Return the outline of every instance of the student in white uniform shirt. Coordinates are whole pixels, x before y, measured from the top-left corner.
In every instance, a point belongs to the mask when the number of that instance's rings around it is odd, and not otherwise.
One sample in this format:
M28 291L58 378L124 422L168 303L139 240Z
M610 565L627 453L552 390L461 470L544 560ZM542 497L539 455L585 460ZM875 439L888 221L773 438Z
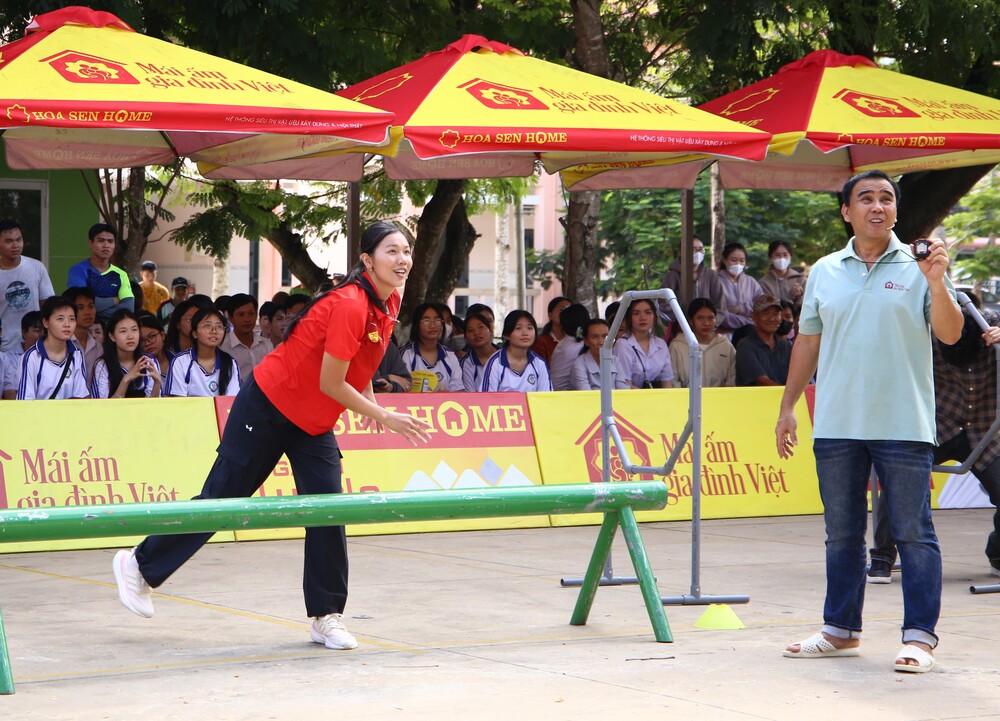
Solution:
M233 357L219 348L226 333L227 325L221 314L213 308L206 307L198 310L191 320L191 330L192 347L176 356L171 363L167 383L163 393L168 396L221 396L236 395L240 388L239 368Z
M41 305L42 322L45 332L43 338L25 352L21 361L20 380L17 393L17 400L89 398L81 354L75 351L71 341L76 325L75 310L72 304L61 296L52 296Z
M600 390L601 386L600 369L600 351L606 340L610 330L609 323L601 318L593 318L583 328L584 340L584 348L574 361L572 378L574 390ZM627 389L631 387L626 375L621 369L617 357L612 356L612 363L611 380L613 389Z
M573 304L564 308L560 313L560 321L564 334L563 338L558 341L552 353L548 366L554 390L573 390L572 374L574 362L584 348L583 339L583 328L590 319L589 311L581 304Z
M8 365L6 377L2 385L2 400L16 400L21 373L21 361L24 353L44 337L44 329L42 325L40 311L31 311L23 316L20 323L21 328L22 346L13 351L5 351L0 354L6 357Z
M414 309L410 333L410 341L401 348L403 361L411 374L414 392L422 392L464 391L463 375L457 355L440 343L443 331L443 318L439 310L432 303L422 303Z
M104 342L104 354L95 365L90 395L95 398L137 398L160 397L161 379L159 364L153 356L144 354L140 348L141 340L139 325L135 314L124 308L115 311L109 319Z
M484 370L483 391L504 392L519 392L552 391L552 385L547 366L543 358L531 350L537 336L537 324L530 312L523 310L513 310L505 317L502 336L504 341L503 347L490 358Z
M657 315L653 301L646 299L632 301L625 319L628 333L614 344L614 353L633 388L670 388L674 377L667 343L655 334Z
M481 391L485 365L493 354L497 351L498 347L493 341L493 326L492 319L484 313L478 312L470 312L465 319L465 328L466 352L460 361L463 373L464 388L467 392Z

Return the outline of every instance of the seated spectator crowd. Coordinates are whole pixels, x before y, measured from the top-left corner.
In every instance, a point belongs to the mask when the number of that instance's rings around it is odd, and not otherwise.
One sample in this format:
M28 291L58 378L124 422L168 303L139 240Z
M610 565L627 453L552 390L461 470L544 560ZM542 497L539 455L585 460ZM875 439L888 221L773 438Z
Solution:
M140 265L141 282L131 282L125 272L110 263L117 239L114 227L97 223L88 232L89 258L71 267L67 291L55 296L44 265L20 255L25 244L18 223L4 219L0 223L0 285L7 290L0 299L0 388L4 399L44 399L235 395L262 359L282 342L289 323L309 302L310 296L281 292L259 306L256 298L242 292L213 299L196 293L185 277L174 277L169 290L156 280L157 264L147 260ZM491 308L480 303L469 306L463 319L442 303L421 303L397 332L406 342L393 341L372 381L373 392L529 392L600 389L600 354L619 304L610 305L605 318L592 318L585 306L559 296L547 305L547 321L542 329L528 310L511 310L499 325ZM803 286L801 273L789 268L791 246L779 240L770 247L771 270L761 284L742 275L747 253L739 243L726 246L718 272L704 266L704 245L695 239L696 297L686 306L687 318L702 352L703 386L782 385L787 375L797 306ZM649 300L636 300L627 309L613 349L611 376L613 389L688 387L690 383L690 344L666 310ZM679 269L674 264L664 283L677 286Z
M98 318L98 299L92 289L79 285L45 299L39 309L21 316L19 346L0 353L0 382L4 399L44 399L235 395L258 363L282 341L290 319L309 303L308 295L282 293L258 306L256 298L243 292L215 299L197 294L182 298L178 290L188 288L185 278L174 278L173 292L155 311L117 306L103 324ZM480 303L470 306L463 320L442 303L422 303L414 309L408 328L400 326L401 345L394 339L372 381L373 392L523 392L600 389L600 352L608 336L618 304L610 306L605 318L592 318L585 307L560 296L549 304L548 321L542 329L528 310L511 310L498 330L492 309ZM749 324L730 341L718 325L718 310L710 299L696 297L687 308L688 320L702 351L702 386L783 385L788 371L794 306L766 293L753 300ZM629 306L613 349L611 375L614 390L690 386L690 345L682 332L668 342L670 330L654 302L640 299Z

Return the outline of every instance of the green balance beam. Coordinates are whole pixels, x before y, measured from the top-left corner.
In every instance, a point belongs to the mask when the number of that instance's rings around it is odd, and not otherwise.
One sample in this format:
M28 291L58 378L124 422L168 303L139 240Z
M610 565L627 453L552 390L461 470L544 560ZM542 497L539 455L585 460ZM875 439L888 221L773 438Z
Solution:
M599 577L617 527L623 528L657 642L672 642L672 636L636 524L633 511L664 509L667 502L667 487L657 481L498 488L225 499L24 509L0 509L0 543L249 530L256 529L366 524L388 522L427 521L514 516L604 513L605 519L590 561L587 575L571 619L571 625L585 625L597 589ZM14 693L6 640L0 616L0 695Z
M255 529L365 524L385 522L429 521L491 517L615 512L625 506L638 510L658 510L667 503L667 488L661 481L476 489L419 491L225 499L0 510L0 542L14 542L250 530Z

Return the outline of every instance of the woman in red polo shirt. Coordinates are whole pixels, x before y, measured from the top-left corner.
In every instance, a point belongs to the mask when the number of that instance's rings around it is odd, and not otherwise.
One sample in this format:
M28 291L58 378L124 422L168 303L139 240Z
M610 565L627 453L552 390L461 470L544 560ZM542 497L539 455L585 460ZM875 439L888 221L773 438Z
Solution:
M376 404L370 381L381 360L395 324L400 305L399 289L403 286L413 263L408 239L393 223L381 222L370 227L362 236L360 261L341 283L309 303L288 326L285 341L256 367L233 403L215 463L198 498L249 497L258 490L284 453L289 457L299 495L341 493L340 453L332 429L345 409L351 410L413 442L429 440L428 424L407 414L385 410ZM348 563L344 527L306 528L304 590L307 613L312 618L311 639L332 649L354 649L358 643L341 622L348 590ZM150 536L132 551L120 551L115 557L114 570L122 603L135 614L152 617L151 587L158 587L208 540L212 533Z

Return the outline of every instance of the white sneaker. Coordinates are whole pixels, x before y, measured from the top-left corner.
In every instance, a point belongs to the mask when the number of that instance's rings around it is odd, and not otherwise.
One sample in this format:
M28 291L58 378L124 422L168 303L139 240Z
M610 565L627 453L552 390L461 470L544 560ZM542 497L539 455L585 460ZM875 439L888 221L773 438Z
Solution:
M342 621L342 614L334 613L321 617L315 618L312 624L310 633L312 642L323 644L329 649L338 650L346 650L355 649L358 645L356 639L347 630Z
M114 557L113 568L118 588L120 600L127 609L138 615L148 618L152 617L154 613L151 595L151 589L142 575L134 556L135 549L119 551Z

